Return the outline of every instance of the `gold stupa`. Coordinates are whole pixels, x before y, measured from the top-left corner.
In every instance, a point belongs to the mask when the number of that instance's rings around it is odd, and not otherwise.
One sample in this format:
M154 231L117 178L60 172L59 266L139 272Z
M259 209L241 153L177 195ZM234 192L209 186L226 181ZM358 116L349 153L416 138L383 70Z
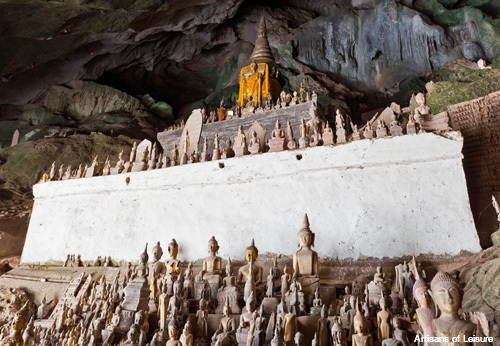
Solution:
M281 86L274 77L272 72L277 66L275 61L267 39L267 31L264 17L262 17L259 28L258 35L253 52L247 63L248 65L243 67L240 72L240 85L238 102L243 109L250 100L256 106L264 101L269 99L276 100L281 92Z

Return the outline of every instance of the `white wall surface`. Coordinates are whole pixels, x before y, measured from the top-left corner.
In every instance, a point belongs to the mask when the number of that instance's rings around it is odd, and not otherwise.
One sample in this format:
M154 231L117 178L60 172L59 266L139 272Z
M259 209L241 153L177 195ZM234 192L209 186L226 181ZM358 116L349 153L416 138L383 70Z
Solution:
M262 154L224 160L224 168L219 168L219 161L193 164L143 172L43 183L34 186L35 203L22 258L24 263L64 260L68 253L81 254L83 259L94 259L99 255L108 255L117 260L137 260L147 241L150 249L159 239L166 255L167 245L173 237L179 244L179 260L196 260L206 256L206 245L212 234L219 241L221 257L242 258L253 237L261 255L266 252L290 255L297 250L296 234L301 227L304 212L308 213L312 231L316 233L315 250L322 256L344 258L399 256L411 254L457 254L463 250L474 252L481 250L470 209L461 159L462 138L458 132L447 133L447 138L430 133L372 140L364 140L341 145Z

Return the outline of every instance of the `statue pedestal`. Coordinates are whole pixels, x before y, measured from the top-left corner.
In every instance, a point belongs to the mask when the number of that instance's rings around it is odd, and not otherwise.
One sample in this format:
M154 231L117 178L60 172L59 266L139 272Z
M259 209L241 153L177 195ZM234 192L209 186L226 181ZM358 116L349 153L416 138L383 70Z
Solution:
M336 130L337 143L346 143L346 133L345 129L341 128L340 128Z
M182 154L180 162L180 166L181 165L187 164L188 161L186 153Z
M211 296L212 300L216 300L218 291L222 283L222 279L221 275L205 273L203 276L203 280L207 282L208 282L209 286L210 286Z
M247 155L249 154L249 152L246 145L245 146L235 147L234 148L234 152L236 157Z
M316 133L311 136L311 139L309 145L312 147L317 146L319 146L323 145L323 141L321 137L321 135Z
M302 285L302 292L304 293L304 297L306 308L306 312L308 308L312 306L312 302L314 298L314 294L317 288L319 288L319 278L315 276L302 276L298 278L298 282Z
M206 162L211 160L211 158L209 154L207 153L202 153L201 156L201 162Z
M225 148L221 157L223 159L231 158L235 156L235 153L233 149L229 147L230 148Z
M326 132L324 133L323 134L323 145L330 145L334 144L334 136L333 132Z
M219 160L221 157L220 150L218 149L214 149L213 151L212 160Z
M232 314L240 314L241 311L238 303L240 296L238 289L234 285L229 287L225 287L218 290L216 296L217 301L218 305L215 311L215 314L223 314L223 309L227 299L228 299Z
M387 136L387 130L385 128L381 128L376 130L376 134L377 138L382 138Z
M276 311L278 304L279 306L279 301L277 297L265 297L262 302L263 307L264 311L265 314L269 314L270 315L271 313Z
M249 328L242 328L241 327L240 332L236 332L236 339L238 346L246 346L247 344L248 335L249 331Z
M301 137L299 140L299 148L304 148L309 147L309 138L307 137Z
M283 151L285 148L285 140L284 138L274 139L271 138L269 141L269 152Z
M148 284L147 279L142 277L138 277L128 284L125 289L125 296L124 300L122 304L122 308L129 311L136 312L140 310L149 311L149 302L150 290Z
M260 153L260 145L258 144L256 144L248 148L249 153L251 154L255 154Z
M293 139L292 139L288 141L287 146L288 149L291 150L298 148L297 142Z

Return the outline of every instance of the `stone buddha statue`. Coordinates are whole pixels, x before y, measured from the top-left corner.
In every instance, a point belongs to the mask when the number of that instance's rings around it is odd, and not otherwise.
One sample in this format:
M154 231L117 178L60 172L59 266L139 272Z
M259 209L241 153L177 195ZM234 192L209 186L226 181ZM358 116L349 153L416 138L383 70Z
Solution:
M178 250L178 245L175 239L172 239L170 243L168 244L168 248L169 258L165 260L166 274L169 275L178 275L180 272L180 262L177 258Z
M239 127L237 136L234 138L234 142L233 149L235 153L236 156L241 156L249 154L248 148L247 145L247 141L246 136L243 130L243 126L241 124Z
M236 323L233 317L230 316L231 312L230 306L228 300L226 300L226 304L224 305L223 312L223 316L219 323L219 326L212 337L212 345L216 345L218 341L222 345L229 345L231 346L236 344L236 340L235 336L236 330Z
M418 105L418 106L414 111L414 119L416 123L420 124L421 120L423 120L424 116L426 116L430 114L430 107L426 105L426 101L425 97L423 93L418 93L420 94L417 94L415 99Z
M436 274L431 282L431 291L440 313L439 317L432 321L433 336L442 337L447 337L451 341L453 337L460 336L459 341L452 344L456 345L466 345L471 343L464 341L476 334L476 325L461 319L458 313L461 307L462 297L462 291L457 281L453 276L446 272L441 271ZM442 345L449 344L442 342Z
M315 297L313 300L313 306L311 309L311 316L318 316L320 315L323 304L322 300L319 295L319 286L315 291Z
M354 335L352 335L352 346L373 346L373 339L367 328L367 322L365 318L361 313L358 302L356 302L356 314L353 320Z
M182 346L181 341L177 340L178 334L178 329L177 322L173 319L169 322L168 329L169 339L166 344L166 346Z
M159 275L165 273L166 269L165 264L162 262L160 260L163 254L163 251L160 245L160 244L159 240L156 245L152 248L153 256L153 263L151 267L151 276L154 274Z
M189 318L184 326L183 332L179 339L179 340L183 346L189 346L193 345L194 339L192 334L191 333L191 324Z
M214 236L212 236L208 243L208 256L204 259L201 272L203 280L206 280L210 285L213 298L216 299L216 295L219 288L222 282L222 260L217 254L219 247L218 243Z
M277 119L276 122L275 128L272 132L271 137L269 140L269 150L270 152L277 151L283 151L285 148L285 133L280 124L279 119Z
M391 327L390 323L392 315L387 309L387 303L385 297L382 296L379 301L379 305L381 309L377 314L377 334L378 340L384 340L390 338L391 334Z
M260 140L257 135L257 133L254 129L251 134L250 141L248 149L251 154L255 154L260 152L261 151L260 144Z
M263 268L255 264L258 256L258 250L255 246L253 238L251 244L251 245L245 249L245 257L247 264L241 267L238 272L238 283L245 283L250 269L250 263L252 263L252 270L255 283L256 286L259 286L262 282Z
M311 249L312 246L314 246L314 233L310 230L309 226L309 222L307 214L305 214L301 230L297 233L298 241L298 245L300 248L293 256L293 268L295 272L298 276L311 276L318 277L318 257L316 252Z

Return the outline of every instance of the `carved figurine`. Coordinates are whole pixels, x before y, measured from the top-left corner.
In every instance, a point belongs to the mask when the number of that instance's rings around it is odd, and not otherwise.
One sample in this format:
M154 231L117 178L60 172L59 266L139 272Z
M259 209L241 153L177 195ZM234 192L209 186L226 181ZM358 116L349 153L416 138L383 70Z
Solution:
M236 340L235 336L236 330L236 323L233 317L230 316L231 312L229 304L227 300L223 310L223 318L220 320L218 328L212 337L212 345L216 345L217 342L220 342L220 345L227 345L231 346L236 345Z
M462 291L457 281L453 276L446 272L440 271L434 277L431 283L431 288L433 296L438 308L440 315L432 321L433 336L442 337L448 337L451 341L453 337L460 337L459 341L454 345L464 345L469 344L465 340L476 334L476 325L461 319L458 313L461 306L462 298Z
M245 253L245 257L247 264L241 267L238 272L238 283L245 283L252 264L253 277L255 282L255 285L258 286L262 283L262 274L263 268L255 264L258 257L258 250L255 246L254 240L252 238L252 242L250 246L246 248Z
M302 226L300 230L297 235L298 241L298 245L300 248L293 256L293 268L295 273L299 276L318 276L318 258L317 253L310 248L314 245L314 233L310 230L309 226L309 222L307 214L305 214Z

